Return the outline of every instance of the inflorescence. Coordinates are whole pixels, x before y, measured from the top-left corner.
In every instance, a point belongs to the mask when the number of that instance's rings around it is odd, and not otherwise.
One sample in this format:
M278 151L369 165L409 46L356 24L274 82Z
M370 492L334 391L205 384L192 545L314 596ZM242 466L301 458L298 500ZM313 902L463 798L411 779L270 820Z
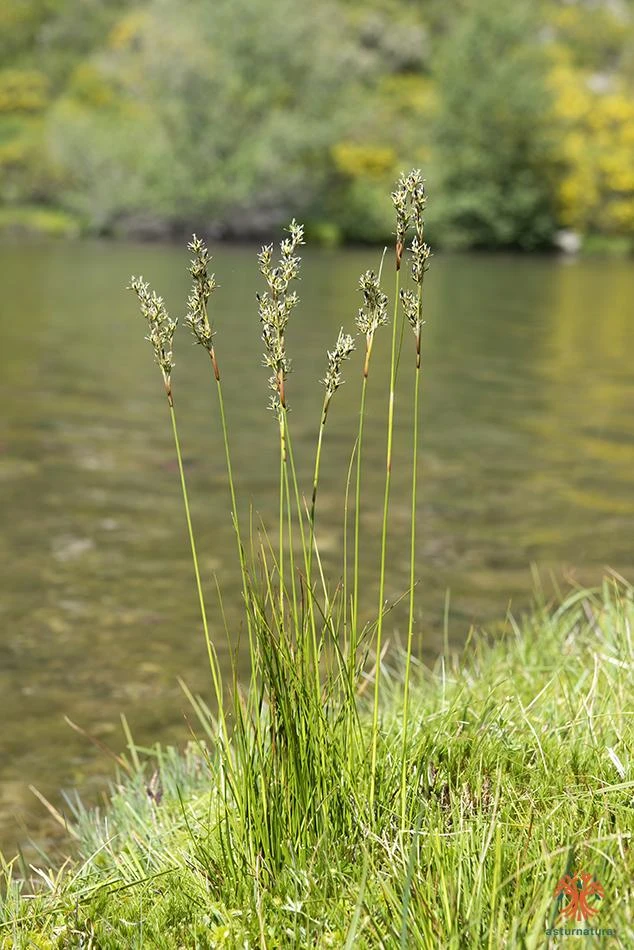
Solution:
M191 241L187 247L195 255L190 264L189 271L193 280L192 288L187 301L187 314L184 322L191 330L196 342L211 351L214 332L209 320L207 306L208 301L211 294L217 286L215 275L208 272L209 264L211 259L206 244L194 234Z
M366 337L366 353L363 374L367 379L374 336L377 328L388 323L387 312L388 296L382 292L379 278L374 272L369 270L359 277L359 288L362 292L364 300L363 305L358 311L356 322L357 327Z
M259 268L268 286L268 290L257 296L262 333L265 350L263 362L272 372L269 383L272 392L270 408L277 412L286 409L285 382L291 369L285 346L285 332L291 312L297 304L299 298L295 292L288 292L289 283L299 277L300 259L296 254L298 247L304 244L304 228L293 219L288 229L289 236L280 243L281 257L277 266L272 266L273 245L263 246L258 256Z
M422 291L424 276L429 267L430 248L424 240L424 215L427 199L424 180L420 171L415 170L406 176L402 175L392 198L396 210L397 220L397 269L399 266L408 230L413 227L414 233L410 247L411 257L411 277L418 290L401 290L399 295L405 315L416 336L417 356L417 365L420 365L420 333L424 322L422 318Z
M341 327L334 351L327 351L328 365L326 375L322 381L326 389L326 404L328 403L343 381L341 374L342 363L350 357L355 347L354 338L349 334L344 333Z
M425 187L425 181L420 170L412 170L407 176L401 174L395 190L391 195L396 214L396 269L400 268L407 233L413 224L419 242L424 248L423 238L424 222L423 217L427 198ZM414 254L414 246L411 249Z
M290 283L298 278L301 262L296 250L304 243L304 228L293 219L287 229L288 235L280 244L280 260L274 265L272 244L263 246L258 256L259 267L268 289L256 295L265 349L263 362L271 371L269 385L272 392L270 406L278 415L287 408L285 386L291 367L286 351L285 334L289 318L299 299L295 290L289 291ZM419 354L422 319L422 287L431 252L424 240L424 212L427 199L424 180L419 170L413 170L407 175L402 174L391 197L396 211L396 268L400 268L408 232L414 230L411 246L411 277L418 290L401 290L399 296L407 319L415 333ZM217 285L215 275L209 273L210 256L206 244L194 234L187 248L194 254L188 269L193 281L188 299L185 320L197 343L205 347L210 354L217 380L219 376L213 345L214 329L209 319L208 302ZM172 344L177 321L171 319L160 296L140 276L131 278L129 288L135 292L149 329L147 339L153 346L156 360L162 371L168 397L171 401ZM387 323L387 295L381 290L379 277L371 269L359 277L359 288L363 295L363 304L358 311L355 325L366 338L366 358L364 372L366 376L374 334L379 327ZM334 350L328 352L328 367L323 381L327 404L342 383L341 370L343 362L349 358L355 346L353 338L341 329Z
M362 292L364 300L363 306L359 308L356 323L360 332L365 333L367 337L372 336L378 327L384 325L388 322L387 313L388 296L381 291L379 279L375 273L369 270L359 277L359 288Z
M174 364L172 350L173 337L177 326L177 321L171 319L165 307L163 299L150 289L148 283L144 281L142 275L137 278L132 276L128 288L136 293L139 301L142 315L147 320L149 332L146 338L153 346L156 360L161 369L168 397L171 403L171 374Z

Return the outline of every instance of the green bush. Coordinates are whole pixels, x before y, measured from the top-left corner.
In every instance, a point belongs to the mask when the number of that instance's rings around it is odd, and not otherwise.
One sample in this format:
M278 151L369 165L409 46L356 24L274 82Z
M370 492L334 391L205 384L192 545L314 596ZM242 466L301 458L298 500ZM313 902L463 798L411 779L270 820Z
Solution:
M436 67L435 76L439 103L434 130L433 185L439 196L435 211L435 234L445 245L485 247L510 246L529 248L550 244L556 226L555 205L555 168L549 94L545 84L546 60L539 34L540 22L531 4L523 0L510 4L503 0L475 0L455 30L446 39Z
M80 221L63 211L39 207L17 206L0 207L0 235L15 237L37 236L44 237L77 237L81 230Z
M86 99L85 84L70 91L51 116L51 132L57 161L67 174L66 203L85 212L92 208L93 225L99 229L130 213L151 212L177 222L185 219L203 222L208 230L231 235L265 230L309 206L322 191L328 148L344 124L345 112L340 77L343 70L353 85L357 67L333 6L322 5L309 16L291 0L271 0L265 5L239 0L193 1L185 7L166 0L155 0L124 30L122 24L92 66L113 95L107 108L96 109Z

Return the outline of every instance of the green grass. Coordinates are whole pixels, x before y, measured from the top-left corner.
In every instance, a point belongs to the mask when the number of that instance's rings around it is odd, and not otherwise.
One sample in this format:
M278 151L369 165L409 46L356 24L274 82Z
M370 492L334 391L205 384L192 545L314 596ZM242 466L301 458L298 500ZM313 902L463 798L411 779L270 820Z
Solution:
M370 828L361 809L346 836L323 833L311 849L288 851L275 869L260 852L247 859L223 852L223 821L228 821L225 761L210 745L191 745L183 756L172 750L133 750L105 812L96 814L76 805L71 821L78 836L77 853L61 872L40 871L34 884L20 880L17 866L5 869L7 898L0 912L1 947L373 947L546 947L545 929L555 921L554 887L565 872L581 868L598 878L606 892L592 925L618 931L603 946L632 946L634 939L633 773L632 768L634 693L633 590L610 579L600 591L577 591L557 608L538 607L519 627L510 620L505 633L491 642L473 638L461 659L441 658L434 672L417 666L410 687L410 719L407 743L407 826L400 821L402 657L383 681L382 731L378 751L375 822ZM341 794L357 805L368 798L368 772L348 773L344 731L329 750L340 766L329 774L327 813L341 809ZM157 804L146 789L154 772L163 789ZM364 732L371 731L371 697L360 715ZM235 771L234 780L251 780Z

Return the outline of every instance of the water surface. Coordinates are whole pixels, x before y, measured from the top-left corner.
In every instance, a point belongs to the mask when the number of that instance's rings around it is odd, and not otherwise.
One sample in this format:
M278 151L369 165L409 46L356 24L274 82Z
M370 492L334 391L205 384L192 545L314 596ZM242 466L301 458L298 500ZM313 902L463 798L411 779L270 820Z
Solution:
M124 712L139 742L187 740L186 704L176 682L180 675L195 691L208 692L205 658L165 399L133 297L123 289L132 270L153 281L176 314L187 292L186 252L172 246L88 244L0 246L0 365L4 407L0 423L0 717L0 846L10 853L30 835L49 846L53 830L27 786L33 784L60 806L59 789L77 786L93 798L112 769L109 760L65 724L66 715L117 751L124 746L118 716ZM449 639L458 644L472 623L491 624L530 604L533 564L546 576L596 583L607 565L633 578L634 369L632 360L634 271L631 263L481 256L437 257L427 279L419 518L418 587L420 650L431 658L441 642L446 591L450 590ZM254 295L259 283L253 248L218 247L214 252L220 287L214 298L221 365L242 511L252 503L265 525L274 524L277 500L276 431L269 411ZM218 576L231 631L240 631L240 592L213 381L203 353L178 336L174 386L195 521L219 652L227 657L212 578ZM357 274L379 262L374 251L306 252L301 298L287 337L294 368L289 384L293 438L302 478L309 485L325 355L342 324L350 328L358 304ZM348 461L356 429L360 371L357 359L333 405L322 468L319 535L328 570L335 579L341 573L342 507ZM384 451L388 331L382 331L370 379L363 517L363 605L366 618L376 609L376 575ZM407 587L412 367L411 339L405 336L398 398L388 596L395 599ZM402 636L405 612L390 614L389 635Z

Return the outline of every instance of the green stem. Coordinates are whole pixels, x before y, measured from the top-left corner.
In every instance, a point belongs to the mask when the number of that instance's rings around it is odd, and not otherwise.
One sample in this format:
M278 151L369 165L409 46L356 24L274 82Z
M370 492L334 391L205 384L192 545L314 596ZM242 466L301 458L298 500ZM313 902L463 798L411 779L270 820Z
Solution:
M304 519L306 515L306 505L302 506L292 445L290 429L287 424L286 429L286 445L294 496L300 533L300 542L303 558L305 574L308 578L308 557L306 539L304 528ZM314 649L316 650L316 635L312 592L306 580L306 595L308 599L308 615L310 619ZM297 628L300 635L300 666L304 661L307 653L304 642L305 622L305 607L302 616L299 620ZM317 673L317 685L319 690L319 678ZM290 508L290 495L288 501Z
M248 593L249 589L245 555L241 534L229 444L223 394L220 375L214 349L212 346L209 353L213 368L216 382L220 413L227 472L228 476L232 510L232 515L236 537L241 570L243 594L245 604L246 616L250 642L252 637L251 609Z
M279 487L279 554L278 559L279 581L280 587L279 592L280 608L280 633L282 633L284 626L284 480L285 458L286 454L285 447L285 435L284 430L285 426L284 413L284 407L279 407L280 417L279 423L280 431L280 464Z
M358 732L355 737L354 727L358 722L358 715L356 694L357 678L356 655L356 643L353 639L354 635L351 630L349 638L347 629L348 617L348 552L347 548L348 530L348 516L350 487L352 480L352 468L356 461L355 457L358 447L358 440L354 446L351 455L347 473L344 506L343 557L343 596L344 644L343 659L348 663L346 681L348 700L347 707L350 712L348 719L348 764L351 775L358 744L355 740L362 739ZM351 628L354 611L354 605L351 601L350 608L350 618Z
M327 419L330 398L326 394L323 404L318 436L313 477L313 482L309 522L310 530L306 570L307 574L307 594L310 600L309 607L314 659L314 673L316 680L317 696L321 692L320 669L320 649L317 641L316 626L314 612L312 576L313 551L315 543L315 520L317 495L318 489L323 436ZM326 605L326 615L328 612L328 605Z
M348 633L348 612L350 608L350 623L352 618L352 601L348 605L348 533L350 490L352 479L352 469L356 459L357 442L355 442L351 453L347 471L344 499L342 551L342 578L343 614L343 636L344 652L346 656L350 657L350 645Z
M416 524L418 433L419 424L420 362L420 327L416 337L416 367L414 400L413 443L413 454L411 500L410 574L409 610L403 704L401 784L401 823L405 827L406 801L407 797L406 780L406 772L409 708L409 695L415 600L414 592L415 582Z
M296 584L292 518L292 509L290 497L290 493L288 467L287 461L285 459L284 468L285 506L286 506L288 546L293 609L293 621L292 628L296 633L299 645L301 642Z
M308 584L312 586L312 562L313 548L315 541L315 517L320 468L320 464L324 432L326 423L330 399L326 396L323 404L316 451L313 479L311 505L309 517L310 531L310 538L308 560Z
M199 602L207 650L219 711L219 717L223 717L222 693L215 654L210 636L198 559L191 518L189 501L178 434L173 399L168 389L168 401L179 471L187 525Z
M370 358L372 349L373 337L368 336L362 386L357 443L355 499L354 554L353 579L353 589L350 654L351 664L351 677L356 669L356 657L358 645L359 582L360 557L359 553L360 539L360 511L362 446L364 426L367 384Z
M356 446L357 457L356 462L355 507L353 584L353 593L351 617L350 651L349 670L351 695L356 694L357 655L359 636L358 628L359 622L360 524L362 448L363 440L366 405L367 385L375 331L372 330L366 334L366 349L364 365L358 431ZM387 247L384 247L378 274L379 289Z
M387 530L391 481L394 416L396 347L400 275L398 267L396 271L391 351L390 374L390 388L388 413L385 487L382 519L378 617L376 639L376 661L371 741L371 778L369 802L370 812L373 813L376 787L376 776L380 687L380 671L384 607Z

